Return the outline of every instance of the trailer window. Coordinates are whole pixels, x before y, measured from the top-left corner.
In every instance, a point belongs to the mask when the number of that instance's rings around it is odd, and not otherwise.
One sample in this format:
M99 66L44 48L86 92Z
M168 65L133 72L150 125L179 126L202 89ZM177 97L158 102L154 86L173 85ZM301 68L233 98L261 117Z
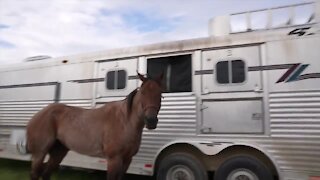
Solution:
M216 66L217 72L217 82L221 84L224 84L229 83L229 65L228 61L220 61L222 62L218 62Z
M188 92L192 91L192 84L191 55L181 55L177 56L172 56L156 58L152 58L148 59L147 64L147 72L149 76L153 77L153 78L158 76L162 73L164 73L163 83L164 87L164 92Z
M234 60L230 61L221 61L216 64L216 79L219 84L239 83L241 83L245 81L245 62L242 60Z
M124 89L126 86L127 76L127 72L124 70L119 70L115 71L111 71L107 72L106 77L106 88L110 90L119 89Z
M245 65L244 61L240 60L235 60L231 62L232 76L232 83L241 83L245 81Z

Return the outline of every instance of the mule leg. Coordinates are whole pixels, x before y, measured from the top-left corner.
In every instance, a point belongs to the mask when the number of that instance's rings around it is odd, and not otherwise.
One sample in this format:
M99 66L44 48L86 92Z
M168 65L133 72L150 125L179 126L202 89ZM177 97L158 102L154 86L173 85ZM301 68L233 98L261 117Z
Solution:
M132 160L132 158L127 158L129 159L123 159L123 165L122 172L124 175L127 171Z
M33 154L32 156L31 173L30 175L31 179L32 180L38 180L40 177L42 173L43 169L43 161L45 157L45 154L40 154L40 153L38 154Z
M49 151L55 141L55 130L51 123L48 123L49 119L42 114L37 113L34 117L32 118L28 124L27 129L27 147L28 151L32 154L31 177L32 180L38 180L42 174L44 169L44 164L43 162L46 155Z
M43 172L42 175L43 180L50 180L50 177L53 171L59 167L59 165L63 159L66 155L69 150L63 145L58 141L57 141L50 150L49 153L50 156L48 162L47 162Z
M107 161L108 165L107 163L108 170L107 168L107 180L121 180L123 175L123 161L121 157L114 157L112 158L108 158Z

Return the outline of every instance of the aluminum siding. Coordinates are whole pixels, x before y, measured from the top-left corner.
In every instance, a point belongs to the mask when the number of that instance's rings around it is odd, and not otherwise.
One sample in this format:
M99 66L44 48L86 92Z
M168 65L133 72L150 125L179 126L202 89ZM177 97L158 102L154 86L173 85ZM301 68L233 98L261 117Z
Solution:
M46 106L50 103L53 103L53 101L2 101L0 104L0 141L1 146L5 147L9 142L10 137L12 128L13 129L24 129L27 124L33 115L40 110Z
M281 169L286 169L302 171L319 171L320 167L320 90L318 91L282 92L278 92L270 93L270 97L269 101L270 105L270 117L271 135L274 139L273 147L270 150L279 163Z

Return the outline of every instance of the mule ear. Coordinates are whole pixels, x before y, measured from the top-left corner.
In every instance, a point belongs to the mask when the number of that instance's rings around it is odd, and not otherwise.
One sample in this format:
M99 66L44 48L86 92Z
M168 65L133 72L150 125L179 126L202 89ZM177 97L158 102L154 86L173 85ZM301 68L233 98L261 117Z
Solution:
M147 78L146 78L141 74L137 71L138 76L140 80L144 82L144 80L145 82Z

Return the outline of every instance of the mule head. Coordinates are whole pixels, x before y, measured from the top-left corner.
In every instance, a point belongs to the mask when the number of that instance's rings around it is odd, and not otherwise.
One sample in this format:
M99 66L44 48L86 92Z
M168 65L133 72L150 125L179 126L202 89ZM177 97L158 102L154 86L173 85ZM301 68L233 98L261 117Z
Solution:
M144 121L145 125L147 129L154 129L157 127L158 119L157 115L158 115L161 105L162 82L163 74L162 74L158 77L154 79L148 78L146 78L142 75L138 73L139 79L143 82L141 86L139 91L141 92L141 103L143 111Z

